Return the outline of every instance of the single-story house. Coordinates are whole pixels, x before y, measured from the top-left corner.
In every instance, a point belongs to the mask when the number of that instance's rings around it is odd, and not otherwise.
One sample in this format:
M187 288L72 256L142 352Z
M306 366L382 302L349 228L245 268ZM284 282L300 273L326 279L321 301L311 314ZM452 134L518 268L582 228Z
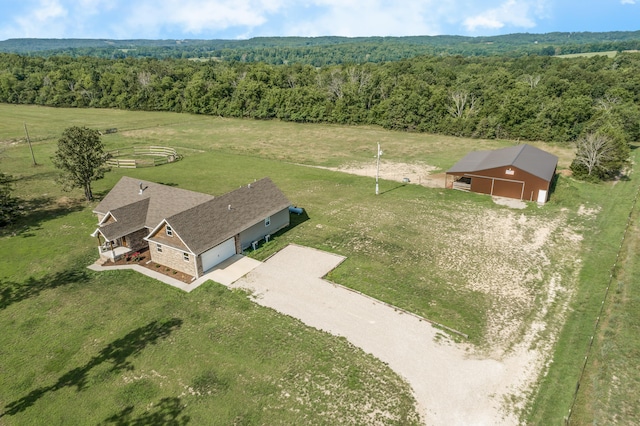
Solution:
M548 200L550 187L556 172L558 157L547 152L527 144L520 145L491 151L477 151L469 153L446 172L446 188L457 189L490 195L544 203Z
M149 248L151 261L185 273L197 278L217 264L242 251L261 239L269 239L270 235L289 225L289 200L269 178L262 179L220 196L215 196L123 176L119 181L97 206L94 211L98 218L98 227L91 236L98 238L101 259L114 260L127 253Z

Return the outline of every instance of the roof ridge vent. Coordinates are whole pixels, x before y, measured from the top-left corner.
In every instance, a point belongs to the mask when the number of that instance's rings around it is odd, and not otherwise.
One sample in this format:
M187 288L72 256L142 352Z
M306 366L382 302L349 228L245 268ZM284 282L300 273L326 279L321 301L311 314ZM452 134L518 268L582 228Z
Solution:
M231 204L228 205L228 209L229 211L233 208L231 208Z

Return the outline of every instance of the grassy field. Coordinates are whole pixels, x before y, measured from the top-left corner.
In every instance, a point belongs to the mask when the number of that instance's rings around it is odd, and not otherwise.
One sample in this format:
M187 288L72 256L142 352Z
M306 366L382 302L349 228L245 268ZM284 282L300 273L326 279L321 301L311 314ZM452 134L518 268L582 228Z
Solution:
M580 285L571 305L571 311L558 342L549 373L541 379L538 395L532 405L531 424L561 424L568 415L585 357L589 352L590 360L580 386L579 398L571 416L571 424L607 424L617 422L625 424L636 424L640 420L635 402L640 378L636 367L640 342L637 338L638 317L637 302L634 291L637 286L637 254L634 250L637 244L637 204L634 211L632 224L616 270L612 270L616 261L629 215L640 184L640 175L635 171L627 181L604 185L573 185L567 196L575 200L593 199L599 210L597 218L585 235L583 260L579 280ZM614 276L612 287L605 302L606 308L603 313L593 348L587 353L612 272ZM631 158L636 165L640 159L638 149L633 149Z
M571 419L572 424L640 424L640 407L634 397L640 393L640 372L637 367L640 353L640 230L638 223L640 216L640 207L637 203L630 217L629 226L611 282L600 323L595 333L595 337Z
M72 110L0 105L1 170L17 177L16 192L28 205L26 218L0 233L0 273L3 297L0 324L11 331L1 337L0 348L11 375L3 374L0 398L7 422L26 423L43 416L48 403L59 407L59 423L76 418L69 410L78 391L86 397L80 415L95 409L92 423L165 415L196 420L206 412L220 413L221 424L333 423L332 413L344 414L349 401L383 410L387 423L410 423L416 420L407 387L393 373L350 345L245 302L244 296L211 284L187 296L140 276L125 273L93 274L83 268L96 258L95 242L88 236L95 225L91 203L82 202L80 192L65 194L52 182L55 175L49 160L62 129L74 124L101 129L118 128L118 133L103 136L107 149L149 145L175 146L185 159L172 165L136 170L114 170L94 186L95 195L103 196L123 174L217 195L264 176L270 176L295 204L305 208L309 217L250 255L261 259L293 242L345 255L348 259L328 278L466 333L478 349L508 352L513 344L523 341L550 351L559 334L559 349L539 393L532 391L531 422L545 425L562 418L573 393L579 359L584 355L583 334L592 330L596 304L601 276L614 261L629 196L637 186L636 179L596 187L561 177L550 202L542 209L532 205L521 211L494 204L489 197L382 180L380 196L375 196L372 179L307 166L333 167L372 162L377 141L383 145L385 161L428 164L444 171L471 149L491 149L511 145L510 141L485 141L386 131L373 127L351 127L234 120L202 116L105 110ZM573 149L538 144L560 156L560 168L569 166ZM32 167L22 125L27 122L39 166ZM346 417L356 424L374 414L359 411ZM543 325L531 336L532 324ZM569 324L559 333L565 317Z
M606 56L611 58L616 56L618 52L616 51L604 51L600 52L595 52L577 53L573 54L557 55L557 57L562 58L568 58L585 57Z

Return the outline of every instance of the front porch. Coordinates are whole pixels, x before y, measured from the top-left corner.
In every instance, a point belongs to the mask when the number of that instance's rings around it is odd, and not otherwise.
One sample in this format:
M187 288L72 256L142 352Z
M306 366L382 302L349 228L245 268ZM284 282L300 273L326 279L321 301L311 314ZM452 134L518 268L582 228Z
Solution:
M121 246L117 246L110 244L106 244L98 247L100 258L105 261L110 261L114 262L118 260L128 253L132 251L129 247Z

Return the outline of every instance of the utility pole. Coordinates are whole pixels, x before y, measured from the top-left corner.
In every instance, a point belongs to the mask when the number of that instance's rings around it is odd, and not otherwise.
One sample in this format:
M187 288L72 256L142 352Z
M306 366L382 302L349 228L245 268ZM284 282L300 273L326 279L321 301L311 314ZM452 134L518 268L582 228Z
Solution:
M378 184L379 178L379 173L380 157L382 154L381 148L380 147L380 143L378 143L377 146L377 162L376 181L375 192L377 196L379 193L379 182Z
M26 122L24 123L24 127L27 139L32 157L33 162L33 166L37 166L32 146L28 132Z

